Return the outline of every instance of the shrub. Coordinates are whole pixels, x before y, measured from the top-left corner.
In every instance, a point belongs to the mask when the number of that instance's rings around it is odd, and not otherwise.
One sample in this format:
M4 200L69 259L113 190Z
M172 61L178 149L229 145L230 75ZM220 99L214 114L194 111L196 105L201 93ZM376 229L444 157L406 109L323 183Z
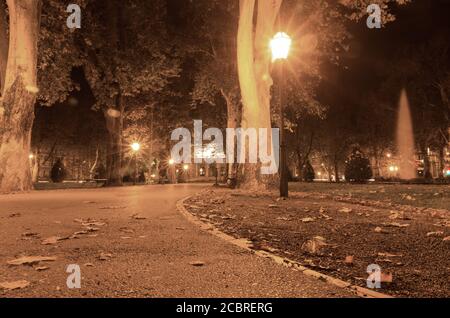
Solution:
M354 182L364 182L372 178L372 171L369 159L365 158L362 153L358 150L354 150L350 156L347 162L345 170L345 177L347 181Z
M66 171L63 163L61 159L57 159L51 170L51 180L55 183L60 183L65 179L66 175Z

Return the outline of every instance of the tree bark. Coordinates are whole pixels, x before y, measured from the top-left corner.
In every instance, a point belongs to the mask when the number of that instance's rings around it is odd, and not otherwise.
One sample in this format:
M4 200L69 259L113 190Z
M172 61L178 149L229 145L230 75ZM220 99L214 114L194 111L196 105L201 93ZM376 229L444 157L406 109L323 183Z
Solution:
M0 96L4 95L3 94L3 90L6 76L6 72L8 57L9 41L7 33L8 27L5 0L0 0Z
M270 73L270 55L268 49L268 44L273 32L273 26L283 0L265 1L258 1L258 6L256 30L254 30L254 19L256 0L240 0L240 15L237 42L237 55L239 80L241 91L243 109L242 110L242 128L269 128L268 134L270 139L271 118L270 107L271 94L270 90L273 83ZM240 166L239 186L254 190L263 190L274 185L273 178L267 176L263 176L259 173L260 169L260 164L244 164Z
M235 103L232 97L228 95L225 91L222 90L221 93L226 102L227 108L227 128L234 128L234 129L238 127L239 119L239 111L237 103ZM228 177L227 183L232 187L234 187L237 181L237 173L236 154L236 150L235 153L234 163L228 163L227 168L227 179Z
M335 157L334 164L335 180L336 183L339 183L340 182L339 175L339 164L337 159Z
M19 0L7 0L10 18L10 33L8 59L4 87L4 93L2 104L0 108L1 137L0 152L0 188L2 192L26 191L32 189L32 178L29 160L31 137L31 131L34 118L34 106L37 90L36 86L37 68L37 47L40 24L41 1Z
M112 116L109 110L104 112L108 134L108 138L106 158L106 173L107 181L106 185L111 186L119 186L123 185L122 174L122 146L123 124L123 102L121 108L117 112L118 116Z

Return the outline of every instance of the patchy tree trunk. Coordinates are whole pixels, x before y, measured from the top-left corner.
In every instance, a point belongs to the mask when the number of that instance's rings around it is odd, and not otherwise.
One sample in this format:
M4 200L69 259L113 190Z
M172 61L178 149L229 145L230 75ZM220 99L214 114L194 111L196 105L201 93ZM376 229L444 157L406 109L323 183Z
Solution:
M445 160L445 151L444 147L441 146L439 149L439 176L438 174L439 179L444 179Z
M268 134L270 139L271 118L270 105L271 96L270 92L273 82L270 73L270 63L271 59L267 46L272 36L274 24L280 8L282 0L267 1L258 1L258 7L256 29L254 31L254 20L256 0L240 0L240 15L237 42L237 55L239 80L241 91L243 109L242 110L242 128L255 128L253 129L265 128L269 129ZM260 163L256 164L245 164L240 166L239 186L247 189L256 190L263 190L274 185L273 178L260 175Z
M5 81L8 56L9 42L7 32L8 26L5 1L3 0L0 3L0 96L3 95L3 90Z
M339 163L337 159L335 157L334 164L335 180L336 183L339 183L340 182L339 175Z
M8 58L4 86L4 92L0 112L1 129L0 134L1 139L0 150L0 188L2 192L26 191L32 189L32 179L29 159L31 138L31 131L34 118L34 106L37 90L36 86L37 66L37 46L40 22L41 1L13 0L7 0L10 18L10 34Z
M120 186L123 184L122 177L122 146L123 124L123 106L121 106L119 110L112 112L111 109L107 110L104 114L106 121L106 125L108 133L108 137L106 159L106 168L107 186Z
M89 177L90 179L94 179L95 175L95 171L97 167L99 159L99 145L97 145L96 149L96 153L95 160L90 169L89 173Z
M227 128L233 128L233 129L237 128L240 121L239 110L239 105L235 101L232 96L229 95L222 90L221 92L226 102L227 108ZM228 163L227 168L227 176L229 185L233 187L236 183L237 175L237 163ZM234 162L238 161L237 160L236 155L236 151L235 150L235 155Z

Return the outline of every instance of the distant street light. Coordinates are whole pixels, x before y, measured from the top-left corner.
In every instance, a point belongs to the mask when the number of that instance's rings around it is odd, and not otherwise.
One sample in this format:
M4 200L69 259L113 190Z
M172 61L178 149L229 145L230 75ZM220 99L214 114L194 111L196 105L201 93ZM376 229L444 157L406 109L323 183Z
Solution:
M135 165L134 178L133 183L135 186L137 182L138 168L137 159L137 155L140 149L141 149L141 145L137 142L133 142L135 143L131 144L131 148L134 153L135 161Z
M173 165L175 162L173 159L169 159L169 165Z
M141 147L139 143L136 142L132 144L131 147L134 152L138 152L139 151Z
M34 155L32 154L31 155L30 153L29 158L31 161L34 157Z
M285 32L278 32L270 42L270 46L272 53L272 62L276 62L279 61L279 76L278 80L280 81L279 86L279 101L280 133L280 165L279 169L280 179L280 197L288 198L288 185L287 162L287 158L285 141L284 130L284 116L283 112L284 108L283 91L285 87L284 64L289 55L290 48L292 44L292 40Z

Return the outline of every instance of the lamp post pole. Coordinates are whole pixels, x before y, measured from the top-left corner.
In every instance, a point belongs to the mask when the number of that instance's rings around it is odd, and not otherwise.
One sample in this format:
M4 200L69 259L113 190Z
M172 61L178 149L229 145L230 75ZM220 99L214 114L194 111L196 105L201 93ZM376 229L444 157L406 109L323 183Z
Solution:
M279 176L280 182L279 187L280 193L280 197L284 198L288 198L288 185L286 144L284 126L284 99L283 92L285 88L284 64L288 57L290 48L293 40L284 32L278 32L270 42L270 46L272 50L272 61L275 63L274 66L278 71L278 88L279 110L280 145Z
M279 168L280 182L280 197L284 198L288 198L288 182L287 169L286 144L285 140L284 119L284 99L283 92L285 88L284 67L285 59L278 60L279 78L279 115L280 121L279 125L280 133L280 164Z
M137 158L137 151L135 154L135 164L134 179L134 185L138 184L137 183L137 175L138 171Z

